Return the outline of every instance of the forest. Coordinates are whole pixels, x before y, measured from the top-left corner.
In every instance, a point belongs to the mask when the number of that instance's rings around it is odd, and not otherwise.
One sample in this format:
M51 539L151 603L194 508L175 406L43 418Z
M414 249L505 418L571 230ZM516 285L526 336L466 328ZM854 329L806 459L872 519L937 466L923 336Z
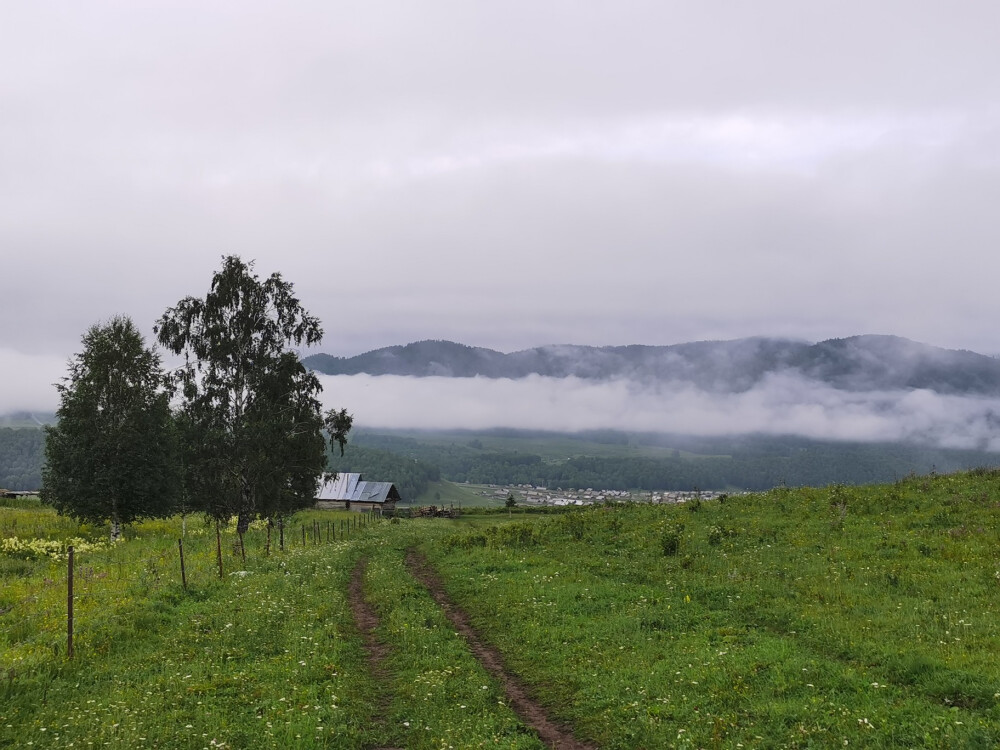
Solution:
M0 428L0 488L11 490L37 490L41 485L41 469L44 440L44 434L41 429L25 428L20 429L10 428Z
M944 473L1000 463L1000 455L986 451L941 449L913 444L830 442L783 436L742 436L723 438L690 437L647 434L639 435L608 431L570 435L507 430L470 433L379 433L359 431L353 438L358 445L378 448L438 467L444 480L481 484L528 484L555 489L630 489L653 490L732 489L764 490L781 485L793 486L866 483L895 480L911 474Z
M405 500L413 500L437 479L478 484L528 484L555 489L634 489L644 490L739 489L762 490L784 484L791 486L870 483L895 480L911 474L945 473L982 466L1000 466L1000 455L983 451L942 449L902 443L838 443L777 436L744 436L725 438L688 437L603 431L571 435L511 430L438 433L401 433L360 430L353 433L342 458L336 449L328 455L328 470L360 473L375 481L393 481ZM44 433L38 428L0 428L0 486L12 490L34 490L40 488Z

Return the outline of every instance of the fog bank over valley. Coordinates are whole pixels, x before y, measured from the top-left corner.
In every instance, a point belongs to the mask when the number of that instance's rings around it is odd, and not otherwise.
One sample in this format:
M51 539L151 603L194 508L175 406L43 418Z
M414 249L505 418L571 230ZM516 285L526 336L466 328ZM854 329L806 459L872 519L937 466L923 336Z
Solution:
M818 439L870 441L911 441L949 448L971 448L1000 451L1000 398L943 394L925 389L885 391L843 391L790 373L769 375L747 391L722 394L705 391L690 383L645 383L624 379L597 381L576 377L556 378L534 375L518 379L467 378L357 375L321 376L326 406L348 406L360 427L438 429L506 427L558 431L574 431L605 428L634 431L667 432L706 436L746 433L789 434Z

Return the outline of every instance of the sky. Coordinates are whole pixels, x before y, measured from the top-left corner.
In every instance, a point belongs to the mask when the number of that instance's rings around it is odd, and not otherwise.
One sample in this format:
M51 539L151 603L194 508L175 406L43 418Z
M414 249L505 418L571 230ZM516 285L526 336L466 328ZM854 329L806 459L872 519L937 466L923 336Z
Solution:
M259 273L280 272L328 332L319 350L343 356L431 337L509 351L550 343L610 345L774 336L813 341L865 333L894 334L944 347L996 353L1000 265L1000 86L999 6L994 2L670 1L341 2L7 0L0 9L0 407L54 405L53 386L88 325L126 313L148 334L163 311L186 295L203 296L223 254L254 259Z

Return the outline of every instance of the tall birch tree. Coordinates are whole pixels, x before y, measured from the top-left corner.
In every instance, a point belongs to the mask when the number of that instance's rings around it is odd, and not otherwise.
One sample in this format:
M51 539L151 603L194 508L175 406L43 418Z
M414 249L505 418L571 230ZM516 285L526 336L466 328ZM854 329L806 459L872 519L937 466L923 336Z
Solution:
M165 379L158 355L147 346L130 318L119 316L90 328L82 339L83 350L69 361L69 375L57 386L60 396L56 425L46 427L45 466L43 470L42 498L62 513L90 523L110 522L111 540L119 538L122 526L142 518L170 516L175 511L180 489L175 430L170 411Z
M187 297L165 312L156 325L159 343L185 360L175 374L181 398L181 412L178 417L183 442L186 490L191 503L221 521L237 515L237 531L242 537L255 517L274 519L312 503L326 463L326 445L322 430L325 425L318 396L322 388L315 374L305 368L291 347L319 343L323 334L319 320L306 312L294 294L293 286L276 273L262 280L253 272L253 263L229 255L213 278L205 298Z

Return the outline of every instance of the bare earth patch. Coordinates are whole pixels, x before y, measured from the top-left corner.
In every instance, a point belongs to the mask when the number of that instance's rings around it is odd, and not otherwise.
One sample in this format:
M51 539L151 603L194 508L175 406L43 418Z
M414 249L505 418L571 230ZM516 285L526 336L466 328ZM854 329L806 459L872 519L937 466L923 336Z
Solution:
M484 643L470 623L468 616L462 609L452 602L445 592L441 580L429 562L412 548L407 552L406 563L413 576L427 588L446 616L459 633L464 637L471 651L480 662L503 687L509 704L523 722L536 731L539 737L547 746L556 750L593 750L593 746L581 742L575 738L570 730L553 722L542 707L532 699L517 677L507 670L499 652Z
M348 599L355 624L363 638L368 657L370 672L381 687L379 701L376 712L376 721L383 721L391 701L391 696L386 687L388 683L388 675L385 664L388 653L388 646L377 639L375 634L379 624L379 619L374 609L366 600L363 593L363 578L367 563L366 558L360 558L354 568L348 590ZM399 750L398 748L382 747L373 750Z

